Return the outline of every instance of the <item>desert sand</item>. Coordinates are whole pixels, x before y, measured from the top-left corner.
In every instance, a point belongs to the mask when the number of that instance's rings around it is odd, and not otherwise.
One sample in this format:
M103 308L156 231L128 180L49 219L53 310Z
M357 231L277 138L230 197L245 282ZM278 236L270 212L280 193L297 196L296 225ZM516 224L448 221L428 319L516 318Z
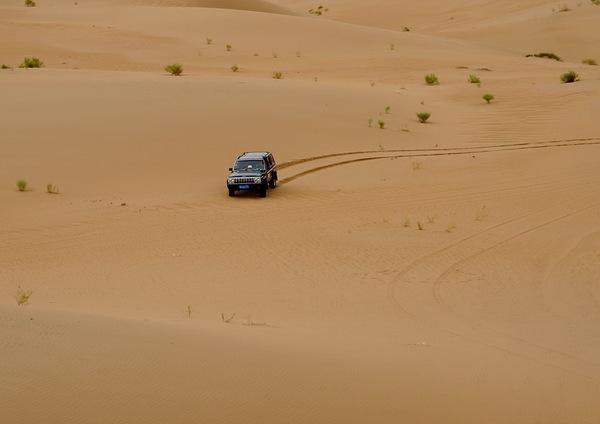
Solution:
M307 12L319 4L305 0L38 0L35 8L15 0L0 3L0 62L14 69L0 69L0 422L8 424L129 423L599 423L600 411L600 66L582 64L582 59L600 60L600 7L589 1L476 1L329 0L321 17ZM235 156L247 150L271 150L280 164L280 184L265 200L248 194L229 199L224 180ZM19 69L25 56L43 59L43 69ZM176 78L163 70L170 63L183 63L184 73ZM19 288L32 294L27 304L18 306L14 296ZM581 80L567 85L558 77L573 69ZM563 61L524 56L542 52L556 53ZM424 74L437 74L440 85L425 85ZM416 112L432 113L426 125L417 121ZM29 183L25 192L18 191L15 182L22 177ZM57 185L60 194L47 194L46 184ZM470 73L479 76L481 85L466 82ZM481 98L486 92L496 97L489 105Z

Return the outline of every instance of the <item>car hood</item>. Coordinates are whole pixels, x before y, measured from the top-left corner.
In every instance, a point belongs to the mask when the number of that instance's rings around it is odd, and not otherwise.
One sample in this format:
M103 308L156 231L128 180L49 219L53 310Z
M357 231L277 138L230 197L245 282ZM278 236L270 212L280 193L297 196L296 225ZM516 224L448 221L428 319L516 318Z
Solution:
M236 171L229 173L229 178L236 177L260 177L261 175L261 173L259 172L255 172L251 173L247 172L234 172Z

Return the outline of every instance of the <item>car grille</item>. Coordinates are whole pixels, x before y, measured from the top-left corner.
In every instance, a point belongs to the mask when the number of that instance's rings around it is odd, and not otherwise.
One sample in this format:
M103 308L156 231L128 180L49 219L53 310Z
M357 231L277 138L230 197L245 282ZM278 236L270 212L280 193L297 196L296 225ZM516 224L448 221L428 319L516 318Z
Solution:
M254 178L252 177L237 177L232 179L235 184L246 183L252 183L254 182Z

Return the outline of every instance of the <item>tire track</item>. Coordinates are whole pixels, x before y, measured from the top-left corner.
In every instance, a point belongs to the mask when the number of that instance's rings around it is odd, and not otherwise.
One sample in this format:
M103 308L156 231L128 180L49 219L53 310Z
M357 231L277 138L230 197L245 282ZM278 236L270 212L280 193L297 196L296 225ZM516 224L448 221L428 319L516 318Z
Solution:
M286 178L279 180L279 184L284 185L304 176L335 167L356 163L386 159L417 158L445 156L456 156L499 152L512 151L542 149L576 146L600 145L600 138L595 138L589 140L552 142L552 144L545 143L537 145L529 144L505 148L494 148L490 147L484 148L466 148L470 150L461 150L464 148L455 148L458 150L449 151L449 149L439 149L440 151L433 149L422 149L423 153L409 154L374 156L347 160L328 164L306 170ZM358 154L362 153L345 153L339 154L326 155L320 159L328 157ZM287 167L293 166L313 160L317 159L310 159L303 162L296 161ZM419 150L406 150L405 151L416 152ZM386 152L377 151L381 154Z
M590 137L588 138L560 139L555 140L531 142L509 143L500 144L485 146L464 146L458 147L436 148L404 149L376 150L370 150L343 152L320 155L297 159L285 162L278 165L279 170L309 162L319 160L337 157L365 154L388 153L424 152L445 151L455 151L468 150L478 148L492 149L497 148L525 146L556 143L600 141L600 137Z

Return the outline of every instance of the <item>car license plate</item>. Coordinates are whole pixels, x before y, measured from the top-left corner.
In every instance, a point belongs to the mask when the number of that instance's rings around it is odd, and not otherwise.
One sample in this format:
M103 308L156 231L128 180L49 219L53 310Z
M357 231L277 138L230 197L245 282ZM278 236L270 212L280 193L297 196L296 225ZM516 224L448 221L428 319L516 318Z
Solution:
M241 190L246 190L250 189L250 186L248 185L240 185L239 188Z

